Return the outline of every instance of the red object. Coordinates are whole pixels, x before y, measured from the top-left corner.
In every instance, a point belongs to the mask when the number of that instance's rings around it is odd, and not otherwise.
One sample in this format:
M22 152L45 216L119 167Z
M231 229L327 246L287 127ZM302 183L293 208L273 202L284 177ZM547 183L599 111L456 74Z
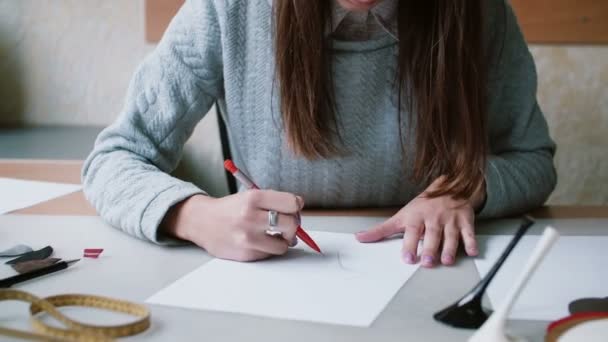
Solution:
M549 332L561 326L561 325L569 323L573 321L580 320L608 318L608 313L604 312L582 312L580 313L576 313L556 321L552 322L547 328L547 332Z
M297 237L301 239L303 241L310 247L314 250L319 253L321 253L320 249L316 243L301 227L302 226L298 226L296 233Z
M238 170L238 169L235 165L232 160L228 159L229 160L225 160L224 165L227 170L231 173L233 174L237 172Z
M87 258L98 258L101 253L102 253L104 249L98 248L86 248L88 249L84 249L84 257Z
M86 249L84 249L84 253L96 253L98 254L103 252L103 249L97 248L98 249L88 248Z
M259 189L245 174L236 167L232 160L228 159L224 163L225 168L238 180L242 183L250 188L255 189ZM296 233L296 236L304 242L311 248L317 252L322 253L320 249L313 239L303 230L301 226L298 226Z

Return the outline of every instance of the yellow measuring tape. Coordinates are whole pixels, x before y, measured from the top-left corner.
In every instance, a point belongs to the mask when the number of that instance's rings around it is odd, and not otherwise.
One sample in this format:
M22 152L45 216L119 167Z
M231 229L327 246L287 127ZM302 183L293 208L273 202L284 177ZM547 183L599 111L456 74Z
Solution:
M0 289L0 301L11 300L30 302L30 319L35 332L30 332L0 327L0 335L24 339L40 341L80 341L89 342L111 341L116 338L137 335L150 327L150 312L144 305L99 296L71 294L67 295L60 295L43 298L39 298L27 292L9 289ZM70 319L56 309L63 306L72 306L89 307L127 314L139 318L134 322L120 325L108 326L100 326L83 323ZM39 319L43 311L63 324L66 328L57 328L44 323Z

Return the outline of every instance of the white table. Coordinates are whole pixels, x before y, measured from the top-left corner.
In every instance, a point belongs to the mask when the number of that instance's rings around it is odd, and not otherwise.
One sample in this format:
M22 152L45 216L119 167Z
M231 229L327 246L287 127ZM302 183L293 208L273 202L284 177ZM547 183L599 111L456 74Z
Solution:
M59 293L78 292L116 297L141 302L157 291L209 260L205 252L193 247L169 248L156 246L137 240L103 224L80 192L0 217L0 241L19 241L42 247L47 243L56 248L56 255L65 258L81 256L82 249L97 247L106 248L100 260L84 260L69 270L18 286L42 296ZM472 259L460 258L455 266L429 270L421 268L404 286L372 326L367 329L271 319L226 313L198 311L156 306L152 306L152 329L132 340L161 341L200 341L238 341L247 340L311 342L336 341L465 341L472 331L451 328L435 322L432 318L433 313L458 299L480 279ZM545 223L552 223L563 234L607 234L608 207L544 207L531 214L538 218L545 218L531 230L530 234L539 234ZM78 183L82 161L0 160L0 176L36 180ZM327 211L307 211L305 226L309 229L349 232L359 231L395 212L396 208L382 209ZM0 303L0 324L14 324L29 329L24 305ZM547 322L515 321L509 325L517 334L529 337L531 341L542 341ZM323 218L324 215L367 216L346 227L332 224L332 218ZM509 227L479 226L478 231L485 234L513 233L516 225ZM82 318L99 320L88 312L76 312Z
M422 268L409 280L370 328L360 328L271 319L237 314L191 310L151 305L153 328L132 340L161 341L193 341L205 338L210 341L241 341L245 339L271 341L465 341L472 331L451 328L435 322L432 317L433 313L453 302L471 288L480 278L471 259L462 256L454 267L439 267L431 270ZM210 259L202 250L192 247L159 247L130 237L106 225L98 217L72 216L0 215L0 239L4 242L25 242L39 248L50 243L55 249L55 255L66 259L81 256L83 248L106 248L100 259L85 259L66 271L22 284L16 287L43 296L62 293L84 293L115 297L140 302ZM607 234L608 219L574 220L540 220L528 233L539 234L545 225L551 223L563 234ZM363 217L353 221L347 227L334 217L307 217L303 219L306 228L342 232L354 232L366 228L383 218ZM29 329L24 305L2 303L1 324ZM509 325L517 334L527 336L532 341L542 341L547 322L514 321ZM512 233L517 226L517 221L482 224L478 229L483 234ZM75 310L71 312L86 320L99 320L95 313Z

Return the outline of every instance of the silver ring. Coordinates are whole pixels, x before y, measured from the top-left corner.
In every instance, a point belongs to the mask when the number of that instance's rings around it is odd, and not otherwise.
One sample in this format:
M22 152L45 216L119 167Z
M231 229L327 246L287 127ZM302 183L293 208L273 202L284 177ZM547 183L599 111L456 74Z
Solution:
M268 212L268 224L269 228L265 231L266 234L272 236L281 236L282 232L275 230L275 226L276 228L278 224L278 218L279 216L277 212L278 211L270 210Z
M277 211L271 210L269 210L268 213L268 226L272 228L277 226L278 224L278 215Z

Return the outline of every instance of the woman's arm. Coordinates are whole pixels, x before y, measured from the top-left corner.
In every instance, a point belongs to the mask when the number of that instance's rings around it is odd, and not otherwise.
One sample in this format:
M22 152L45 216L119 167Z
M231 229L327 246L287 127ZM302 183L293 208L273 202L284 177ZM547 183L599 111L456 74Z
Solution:
M490 45L493 56L490 73L488 94L489 106L489 140L491 153L486 168L486 202L478 216L482 217L497 217L524 213L544 203L556 185L556 174L553 162L555 145L549 135L547 123L536 101L537 77L534 63L511 7L501 1L493 1L502 5L495 10Z
M424 194L434 190L442 181L441 177L434 182L423 192L392 217L369 230L357 234L357 239L362 242L374 242L399 233L404 233L402 257L406 263L416 263L420 238L424 237L421 254L422 266L431 267L439 262L449 266L454 263L457 250L461 239L467 255L474 256L478 254L474 225L474 212L482 204L481 217L496 217L521 213L543 204L555 186L556 176L553 161L555 146L549 135L547 125L536 101L536 73L533 60L517 24L515 16L504 0L487 1L491 5L489 21L491 29L488 39L494 62L489 71L490 77L488 96L489 106L489 138L491 154L488 159L485 177L485 192L482 186L471 199L456 199L448 195L432 198Z
M97 140L93 151L85 162L82 174L85 194L104 220L132 235L158 243L157 227L171 206L195 194L205 193L195 186L172 177L168 173L174 170L181 156L183 146L197 124L210 108L222 89L222 56L218 18L213 1L187 1L173 20L158 47L139 67L130 84L125 106L118 120L102 132Z

